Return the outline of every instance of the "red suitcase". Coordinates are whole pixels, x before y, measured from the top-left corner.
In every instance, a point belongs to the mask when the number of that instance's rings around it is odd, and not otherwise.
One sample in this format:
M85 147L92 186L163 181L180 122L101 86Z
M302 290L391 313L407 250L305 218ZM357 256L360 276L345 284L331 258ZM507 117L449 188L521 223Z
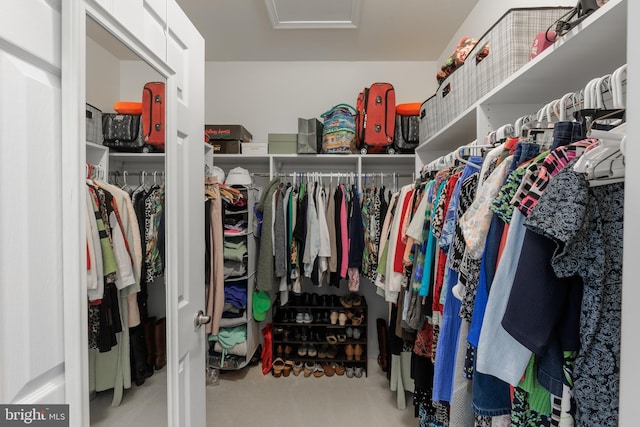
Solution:
M165 139L165 82L149 82L144 85L142 100L142 125L144 142L160 151L164 151Z
M395 92L393 85L389 83L376 82L369 87L364 89L358 96L356 107L358 111L357 122L357 144L362 154L371 153L381 153L386 152L391 154L395 152L393 145L395 130L395 114L396 109Z

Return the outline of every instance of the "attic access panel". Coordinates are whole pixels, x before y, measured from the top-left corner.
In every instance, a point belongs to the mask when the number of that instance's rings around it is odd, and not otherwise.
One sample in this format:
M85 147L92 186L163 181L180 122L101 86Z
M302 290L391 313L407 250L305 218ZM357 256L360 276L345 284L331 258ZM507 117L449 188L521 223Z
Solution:
M360 0L265 0L267 11L274 29L357 29L360 17Z

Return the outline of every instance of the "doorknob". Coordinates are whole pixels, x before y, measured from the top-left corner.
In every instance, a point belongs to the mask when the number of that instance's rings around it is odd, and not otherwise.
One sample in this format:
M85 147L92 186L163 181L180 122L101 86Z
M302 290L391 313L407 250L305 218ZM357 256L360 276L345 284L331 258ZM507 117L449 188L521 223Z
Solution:
M207 324L211 322L211 316L205 315L203 311L201 310L200 310L195 314L194 319L194 326L195 330L197 330L203 325Z

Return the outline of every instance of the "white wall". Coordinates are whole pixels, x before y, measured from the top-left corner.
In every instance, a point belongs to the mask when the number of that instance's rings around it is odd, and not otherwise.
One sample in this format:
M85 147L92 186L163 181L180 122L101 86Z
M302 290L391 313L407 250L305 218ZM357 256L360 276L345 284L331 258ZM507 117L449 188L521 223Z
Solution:
M508 10L512 8L534 7L545 6L575 6L578 0L521 0L517 2L506 0L479 0L475 7L470 13L443 51L438 59L437 64L442 64L446 58L448 58L454 50L459 40L464 36L468 36L478 39Z
M205 73L206 88L205 121L209 124L243 124L253 135L254 141L265 142L269 133L297 133L297 118L317 118L335 104L342 103L355 104L358 93L366 86L378 81L393 83L396 90L397 103L422 102L436 92L435 62L217 62L207 62Z
M151 67L142 61L121 61L119 71L121 73L122 79L119 86L120 90L119 94L120 100L125 101L141 102L144 83L151 82L165 81L164 77Z
M91 80L100 83L87 85L86 92L86 98L87 102L104 112L113 112L112 105L119 100L118 93L111 89L120 86L120 61L113 55L91 39L87 37L86 44L86 62L87 76L91 76Z
M640 351L640 341L638 337L637 328L640 323L640 313L636 303L640 295L640 289L637 285L638 269L635 264L640 248L640 224L635 220L640 214L640 202L637 197L640 178L640 145L628 143L625 158L625 213L624 234L622 320L620 388L620 399L619 426L636 426L640 417L640 407L635 396L640 378L640 372L636 369L637 357ZM637 135L640 130L640 125L636 118L640 112L639 84L640 78L640 54L637 49L631 48L640 35L640 27L636 26L635 18L640 12L639 2L628 1L627 41L628 85L627 91L628 123L627 135Z

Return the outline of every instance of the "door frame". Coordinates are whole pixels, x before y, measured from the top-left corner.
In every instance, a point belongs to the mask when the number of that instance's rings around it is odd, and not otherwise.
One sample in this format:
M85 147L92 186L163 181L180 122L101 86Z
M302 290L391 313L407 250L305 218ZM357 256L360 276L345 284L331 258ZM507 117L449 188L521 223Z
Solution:
M62 4L62 93L61 97L62 121L61 128L62 132L63 242L64 342L66 401L69 405L70 426L85 427L90 424L90 408L88 358L87 281L84 261L86 232L84 217L85 196L83 174L86 156L85 135L85 114L81 100L86 100L86 18L92 18L134 52L139 58L165 78L167 89L175 86L176 73L168 65L165 59L159 57L94 0L64 0ZM177 328L174 324L177 316L177 300L170 290L174 288L167 274L166 319L167 323L167 397L173 394L171 390L177 389L178 378L176 352L168 350L178 347ZM177 118L175 109L166 108L166 136L175 134ZM179 174L177 162L164 161L167 174ZM167 401L168 412L167 425L171 426L174 407ZM175 102L173 93L167 91L167 105ZM167 245L172 244L168 238Z

